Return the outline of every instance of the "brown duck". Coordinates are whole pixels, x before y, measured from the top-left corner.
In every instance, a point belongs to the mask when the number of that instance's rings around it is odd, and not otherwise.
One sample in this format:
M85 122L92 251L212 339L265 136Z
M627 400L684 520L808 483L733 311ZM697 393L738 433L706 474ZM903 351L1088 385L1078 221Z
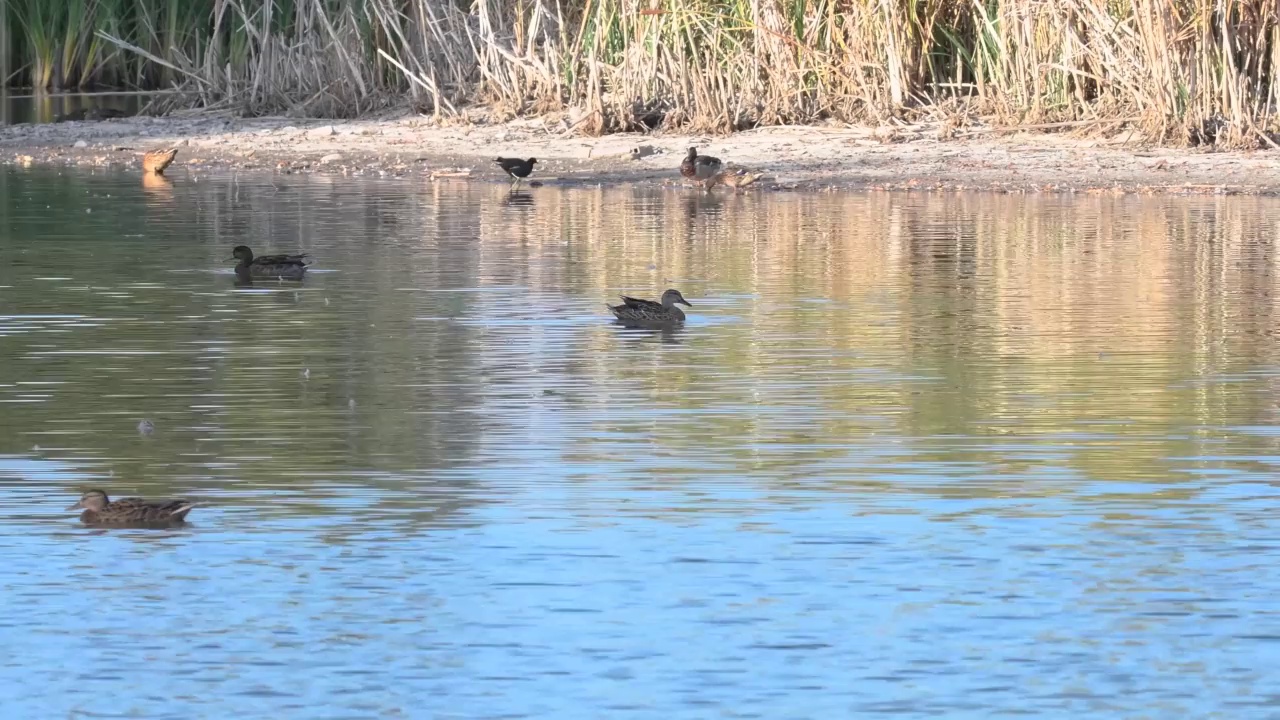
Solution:
M173 525L185 522L185 517L196 504L186 499L161 499L127 498L111 501L104 491L95 489L84 493L78 502L66 509L69 510L83 509L80 519L83 523L93 525Z
M751 171L744 169L726 170L719 173L711 180L707 181L712 184L722 184L732 188L737 192L743 188L753 184L764 176L764 173Z
M689 180L706 181L715 177L723 169L723 164L720 159L710 156L698 154L696 148L690 147L687 154L680 167L681 175Z
M660 302L623 296L623 305L607 306L614 316L624 324L642 326L662 326L683 323L686 317L683 311L675 305L682 304L692 308L691 303L684 299L679 290L669 289L662 294Z
M175 148L162 149L149 151L143 155L142 166L145 173L149 174L162 175L165 169L170 166L176 157L178 150L175 146Z

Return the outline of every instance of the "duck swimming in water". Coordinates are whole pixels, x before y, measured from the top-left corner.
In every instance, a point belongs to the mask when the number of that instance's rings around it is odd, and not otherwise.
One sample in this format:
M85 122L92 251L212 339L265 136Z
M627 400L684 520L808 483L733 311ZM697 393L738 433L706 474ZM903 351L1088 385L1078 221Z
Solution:
M185 522L185 516L195 507L195 503L184 499L161 499L127 498L111 501L104 491L95 489L84 493L78 502L66 509L69 510L82 509L81 522L92 525L175 525Z
M692 307L691 303L684 299L679 290L669 289L663 293L659 302L622 296L623 305L607 306L618 320L629 325L653 327L683 323L686 317L684 312L675 305L680 304Z
M301 280L306 272L308 254L290 255L268 255L255 257L251 249L243 244L233 248L233 258L240 261L235 267L236 274L242 279L250 279L255 278L270 279Z

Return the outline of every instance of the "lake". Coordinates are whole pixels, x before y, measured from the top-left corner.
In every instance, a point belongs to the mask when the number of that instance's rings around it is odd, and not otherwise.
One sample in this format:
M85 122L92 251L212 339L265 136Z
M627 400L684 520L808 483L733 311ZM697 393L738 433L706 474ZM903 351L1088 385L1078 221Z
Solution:
M128 116L136 115L160 94L156 93L114 92L80 93L52 93L16 94L0 89L0 125L23 123L44 123L55 122L62 118L73 120L84 120L83 113L97 111Z
M543 187L509 196L506 185L241 174L142 180L132 173L4 170L0 177L0 542L3 707L18 717L599 718L1275 718L1280 648L1276 464L1280 461L1280 318L1276 303L1280 201L1255 198L924 194L716 194L650 187ZM114 495L182 496L200 500L188 526L170 530L94 530L63 509L92 486ZM654 298L674 286L693 304L684 328L660 333L615 326L604 305L623 293ZM305 282L236 286L228 257L236 243L264 252L309 252L316 260Z

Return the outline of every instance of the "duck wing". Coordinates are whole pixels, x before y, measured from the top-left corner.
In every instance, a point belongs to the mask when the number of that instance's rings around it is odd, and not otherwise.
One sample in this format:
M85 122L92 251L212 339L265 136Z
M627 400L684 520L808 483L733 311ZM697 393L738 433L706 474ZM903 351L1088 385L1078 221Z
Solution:
M709 156L700 156L696 159L695 168L695 178L699 180L706 180L718 174L722 168L722 162L717 158Z
M620 296L624 303L625 307L638 310L656 310L661 311L666 309L659 302L643 299L639 299L627 296Z
M150 500L142 498L124 498L110 503L99 515L102 519L117 522L137 522L137 523L182 521L190 510L195 507L195 503L185 499Z
M667 308L657 302L623 296L624 305L609 306L611 311L617 319L632 323L652 323L663 324L682 319L677 310Z
M265 266L270 265L299 265L304 266L308 264L306 260L310 256L306 254L291 255L283 254L281 255L270 255L255 257L252 264Z

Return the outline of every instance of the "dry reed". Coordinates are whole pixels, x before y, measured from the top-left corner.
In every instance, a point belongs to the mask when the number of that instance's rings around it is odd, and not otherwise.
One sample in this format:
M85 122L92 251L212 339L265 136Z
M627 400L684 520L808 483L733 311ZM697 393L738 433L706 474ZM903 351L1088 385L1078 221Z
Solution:
M351 116L410 100L425 112L456 116L469 105L486 104L501 117L569 109L573 125L586 133L670 126L719 132L765 125L837 121L887 124L925 119L947 120L949 133L978 118L989 124L1117 128L1124 123L1159 141L1246 145L1269 141L1277 126L1280 20L1274 2L1205 0L224 0L61 0L15 0L15 52L27 81L41 86L111 82L143 87L179 86L186 105L232 107L247 114Z

